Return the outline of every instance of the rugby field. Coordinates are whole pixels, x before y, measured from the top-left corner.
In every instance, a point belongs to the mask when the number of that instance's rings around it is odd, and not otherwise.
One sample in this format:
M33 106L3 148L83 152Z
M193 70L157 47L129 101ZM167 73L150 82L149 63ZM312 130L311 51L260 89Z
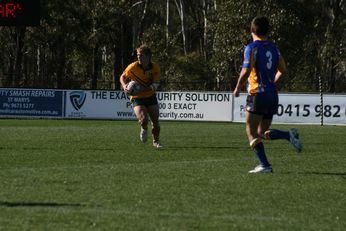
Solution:
M0 230L164 230L334 230L346 230L346 128L341 126L323 126L297 125L305 148L301 154L297 154L287 141L265 141L266 152L274 170L274 174L252 175L246 173L258 163L249 148L244 129L244 124L231 123L191 122L161 122L163 150L156 150L149 144L139 143L139 125L134 121L30 120L2 119L0 123ZM288 129L291 125L274 125L275 128Z

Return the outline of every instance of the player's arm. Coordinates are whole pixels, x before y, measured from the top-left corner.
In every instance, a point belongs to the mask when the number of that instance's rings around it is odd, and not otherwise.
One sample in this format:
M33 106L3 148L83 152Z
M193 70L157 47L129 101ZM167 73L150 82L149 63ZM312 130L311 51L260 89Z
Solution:
M240 93L240 91L243 86L247 81L255 62L254 59L254 54L252 49L249 45L245 47L244 52L244 59L241 71L240 72L236 87L235 88L233 92L234 97L238 97Z
M160 85L160 82L158 82L156 81L151 84L146 86L144 86L140 84L139 85L140 87L136 93L132 95L137 95L142 92L149 92L154 91L155 93L157 89ZM127 93L126 85L125 84L124 92Z
M152 91L156 92L158 88L160 85L160 81L154 81L154 82L147 86L142 86L141 84L140 92L144 91L142 92L148 91Z
M154 90L155 91L153 87L151 86L153 85L148 85L150 86L141 86L140 90L139 91L139 92L143 92L141 91L146 92Z
M244 84L246 83L251 71L251 70L252 69L243 67L240 72L236 87L235 88L233 92L233 95L236 97L238 97L240 93L240 91Z
M157 90L160 85L160 81L155 81L149 86L153 91L157 91Z
M154 68L153 73L153 82L147 86L144 90L148 91L152 91L156 92L160 85L161 73L160 68L157 64Z
M127 78L125 73L124 71L120 77L120 80L121 86L124 92L127 94L127 90L126 85L127 87L127 80L126 82Z
M277 72L275 76L275 78L274 82L277 83L279 82L283 74L286 70L286 66L284 58L280 55L279 60Z

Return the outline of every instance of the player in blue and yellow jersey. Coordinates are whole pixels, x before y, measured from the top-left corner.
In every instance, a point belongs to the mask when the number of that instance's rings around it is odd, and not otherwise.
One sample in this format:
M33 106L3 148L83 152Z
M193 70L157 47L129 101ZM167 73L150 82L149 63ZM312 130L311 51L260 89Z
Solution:
M277 112L279 99L276 84L280 79L286 68L284 59L275 45L267 40L267 36L269 29L269 20L265 17L255 17L251 23L251 33L253 41L245 47L243 64L236 87L233 93L235 97L238 97L242 87L247 81L247 88L248 94L246 102L246 131L250 146L257 157L259 161L259 165L248 173L266 173L273 172L272 168L266 156L262 139L285 139L291 142L298 153L302 150L302 145L299 139L298 129L293 128L288 131L283 131L275 129L270 129L273 117Z
M140 89L137 94L130 97L134 112L141 126L140 139L144 144L147 140L148 134L148 128L149 118L150 118L152 125L153 146L157 148L161 148L163 147L159 139L160 135L159 110L158 101L156 95L156 91L160 83L160 68L158 64L151 61L152 52L148 46L144 44L137 48L137 58L138 60L128 65L120 77L120 82L125 93L127 93L127 83L130 81L135 81L140 84Z

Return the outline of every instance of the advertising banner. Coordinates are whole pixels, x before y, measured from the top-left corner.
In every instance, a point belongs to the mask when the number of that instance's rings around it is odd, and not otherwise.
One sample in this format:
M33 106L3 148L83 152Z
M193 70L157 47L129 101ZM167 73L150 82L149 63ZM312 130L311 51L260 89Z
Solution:
M135 118L128 96L124 92L120 91L103 91L97 90L93 91L73 90L75 91L67 90L65 93L65 112L64 117L67 118L92 119L123 119L130 120Z
M56 90L38 89L0 89L0 117L46 117L61 118L63 114L63 91Z
M322 124L346 124L346 96L342 95L337 96L335 95L323 95L323 107L321 107L321 97L317 94L279 94L279 103L278 114L274 116L273 123L289 123ZM245 115L246 93L242 93L239 98L234 98L234 122L245 122Z
M328 124L341 124L346 125L346 95L325 95L323 98L323 123ZM321 111L319 109L322 107L317 107L317 111Z
M213 93L191 92L158 92L157 97L159 102L160 114L160 119L165 120L179 120L202 121L232 121L232 116L231 106L232 100L232 95L229 93ZM78 91L66 91L65 104L66 106L65 117L68 118L101 119L136 119L130 103L129 97L121 91Z
M136 119L128 96L123 91L83 90L61 90L39 89L22 89L0 88L0 117L5 117L9 118L16 117L62 118L71 119L97 119L132 120ZM157 92L157 97L159 102L160 116L160 120L198 121L245 122L245 117L246 93L241 93L240 97L234 98L231 92ZM324 95L321 103L321 96L317 94L280 94L278 113L274 116L273 123L331 124L330 125L339 124L346 125L346 95Z
M158 92L157 95L159 101L160 113L160 119L162 120L203 121L225 121L232 122L232 93L212 92Z

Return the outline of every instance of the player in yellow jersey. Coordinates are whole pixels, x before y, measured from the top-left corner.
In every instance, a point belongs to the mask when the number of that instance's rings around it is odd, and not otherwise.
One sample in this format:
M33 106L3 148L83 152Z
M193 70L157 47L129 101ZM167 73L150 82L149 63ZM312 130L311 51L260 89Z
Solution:
M140 84L140 89L137 94L131 96L130 99L136 116L141 126L140 139L143 143L147 142L149 117L150 118L152 125L153 146L157 148L161 148L163 147L159 139L160 134L159 111L158 101L156 95L156 91L160 83L160 66L156 63L151 61L152 52L148 46L144 44L137 48L137 58L138 60L128 65L120 77L120 82L125 93L128 93L127 88L128 81L135 81Z

